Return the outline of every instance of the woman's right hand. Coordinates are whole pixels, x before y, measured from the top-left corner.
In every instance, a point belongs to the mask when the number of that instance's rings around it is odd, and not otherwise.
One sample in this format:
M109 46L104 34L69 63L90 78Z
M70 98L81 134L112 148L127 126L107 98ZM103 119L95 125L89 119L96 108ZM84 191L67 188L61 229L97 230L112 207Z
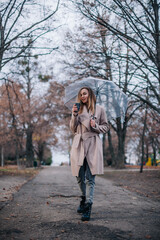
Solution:
M72 109L72 113L73 115L77 115L78 113L78 109L76 105L74 104Z

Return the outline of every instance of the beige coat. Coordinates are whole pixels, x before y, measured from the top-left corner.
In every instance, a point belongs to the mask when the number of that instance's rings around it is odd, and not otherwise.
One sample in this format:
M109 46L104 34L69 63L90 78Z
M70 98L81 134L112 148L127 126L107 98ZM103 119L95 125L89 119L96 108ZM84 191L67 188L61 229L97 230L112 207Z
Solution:
M102 144L101 140L99 136L100 133L105 133L109 130L109 125L107 121L105 110L101 106L97 105L96 108L95 118L96 124L95 128L91 127L90 124L91 116L91 112L88 113L87 109L85 106L82 113L77 116L73 116L73 113L72 115L70 123L70 127L71 131L75 134L73 141L73 142L70 155L71 161L71 165L72 175L74 176L78 176L80 167L83 165L84 158L86 157L89 166L91 171L92 175L101 174L103 174L103 155Z

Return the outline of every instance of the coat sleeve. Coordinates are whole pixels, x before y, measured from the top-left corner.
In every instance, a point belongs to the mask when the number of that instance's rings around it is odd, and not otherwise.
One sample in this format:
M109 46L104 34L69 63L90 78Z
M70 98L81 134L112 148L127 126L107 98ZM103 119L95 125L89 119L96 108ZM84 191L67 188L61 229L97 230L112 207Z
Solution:
M70 121L70 128L73 133L75 133L77 129L78 123L78 115L74 116L73 113Z
M106 114L104 109L102 108L101 107L101 112L99 124L96 123L95 127L92 127L92 130L100 134L101 133L107 133L109 131L110 127L109 123L108 123Z

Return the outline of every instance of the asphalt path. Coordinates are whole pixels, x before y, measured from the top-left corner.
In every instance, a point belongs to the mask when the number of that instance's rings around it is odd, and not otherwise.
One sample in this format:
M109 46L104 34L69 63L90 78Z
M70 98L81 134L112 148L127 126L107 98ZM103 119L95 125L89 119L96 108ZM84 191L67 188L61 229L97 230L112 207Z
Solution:
M16 239L23 240L61 240L70 239L77 240L83 239L88 240L92 239L119 240L125 239L136 240L150 239L155 240L160 240L160 206L158 202L152 200L138 195L120 187L116 186L110 181L100 177L96 177L95 195L91 218L89 222L81 222L81 215L76 212L79 202L80 192L75 177L72 177L70 167L66 166L58 167L46 167L33 179L24 184L20 190L14 194L12 201L9 201L0 211L0 239L5 240L12 240Z

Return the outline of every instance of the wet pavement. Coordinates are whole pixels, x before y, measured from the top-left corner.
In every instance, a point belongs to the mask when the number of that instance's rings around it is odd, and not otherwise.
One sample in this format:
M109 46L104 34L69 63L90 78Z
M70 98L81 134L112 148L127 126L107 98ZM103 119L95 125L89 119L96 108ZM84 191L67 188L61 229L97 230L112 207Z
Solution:
M81 222L81 215L76 212L79 202L80 192L75 177L72 177L70 167L66 166L58 167L46 167L33 179L24 184L19 191L14 194L14 198L5 205L0 211L0 239L7 240L17 239L22 240L49 240L53 239L57 240L74 239L98 239L114 240L127 239L134 240L151 239L156 240L160 239L160 207L157 202L122 188L114 185L111 181L104 179L100 177L96 177L95 195L91 218L89 222Z

